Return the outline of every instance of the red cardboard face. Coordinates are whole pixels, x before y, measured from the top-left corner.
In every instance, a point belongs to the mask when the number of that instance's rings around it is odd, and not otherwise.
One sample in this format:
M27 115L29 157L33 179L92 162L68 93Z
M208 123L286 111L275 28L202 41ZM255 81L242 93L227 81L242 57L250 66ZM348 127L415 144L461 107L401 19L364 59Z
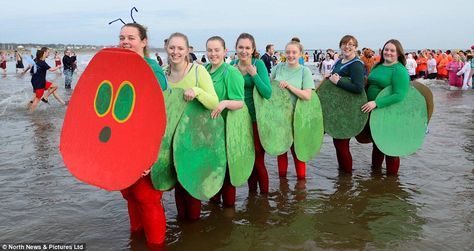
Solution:
M150 168L156 160L166 124L165 106L161 89L156 77L147 62L134 52L122 49L103 49L95 55L83 73L77 84L67 109L62 130L60 142L60 150L66 166L74 176L85 182L107 190L120 190L128 187L136 182L141 176L142 172Z

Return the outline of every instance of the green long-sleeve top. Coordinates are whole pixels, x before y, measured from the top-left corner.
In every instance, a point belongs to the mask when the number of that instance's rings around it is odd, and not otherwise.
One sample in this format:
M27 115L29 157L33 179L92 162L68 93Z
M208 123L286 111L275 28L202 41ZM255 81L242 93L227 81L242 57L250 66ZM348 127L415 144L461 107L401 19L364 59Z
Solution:
M162 69L156 61L146 56L144 58L149 65L152 69L154 73L157 78L162 90L164 90L163 91L167 89L167 81L164 73Z
M244 90L245 102L248 108L253 122L257 121L256 120L255 105L254 107L253 91L255 85L259 93L263 98L268 99L270 98L272 93L272 89L269 78L267 68L262 60L253 58L252 63L257 68L257 74L253 76L249 74L243 75L244 81ZM235 60L231 62L231 65L235 65L238 64L239 60Z
M211 72L212 65L210 64L205 65L206 70L208 71L212 79L214 84L214 88L219 99L219 101L225 100L229 100L244 101L244 80L238 69L226 63L223 63L220 67L213 72ZM222 115L225 119L227 112L227 108L226 110L222 111Z
M362 93L364 90L364 78L365 68L363 63L357 56L355 58L343 64L342 60L338 60L334 66L332 73L336 73L342 78L337 82L337 86L343 89L352 93Z
M195 98L205 107L210 110L217 108L218 100L211 77L205 68L201 65L193 64L190 70L186 74L181 81L175 83L169 82L170 88L180 88L185 90L191 88L192 88L195 94Z
M409 89L410 84L410 80L409 75L405 67L400 62L396 62L398 63L388 66L381 64L373 68L368 78L368 90L367 95L369 101L375 101L376 105L380 108L388 106L396 103L402 101L405 97ZM376 99L377 95L386 87L392 85L392 93L391 95Z

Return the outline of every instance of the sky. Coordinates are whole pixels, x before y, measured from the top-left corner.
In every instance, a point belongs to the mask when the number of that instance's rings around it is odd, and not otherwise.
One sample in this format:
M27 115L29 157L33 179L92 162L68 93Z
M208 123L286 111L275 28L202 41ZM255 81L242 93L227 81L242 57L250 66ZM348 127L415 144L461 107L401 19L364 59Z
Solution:
M239 33L246 32L252 34L255 38L259 50L264 49L266 44L275 44L276 49L282 50L287 42L294 36L298 36L306 49L337 48L341 37L349 33L359 40L359 49L364 47L379 48L389 39L394 38L399 40L405 49L467 49L474 44L474 29L472 29L472 12L474 0L394 0L390 1L378 0L333 0L329 1L311 0L264 0L167 0L23 0L20 4L13 0L0 0L1 11L0 20L0 43L76 44L117 45L121 22L108 25L110 21L121 17L125 22L131 22L130 11L134 6L139 11L134 13L134 20L148 28L149 44L153 47L162 47L164 38L177 31L186 34L195 50L204 50L207 38L218 34L225 39L227 47L232 50Z

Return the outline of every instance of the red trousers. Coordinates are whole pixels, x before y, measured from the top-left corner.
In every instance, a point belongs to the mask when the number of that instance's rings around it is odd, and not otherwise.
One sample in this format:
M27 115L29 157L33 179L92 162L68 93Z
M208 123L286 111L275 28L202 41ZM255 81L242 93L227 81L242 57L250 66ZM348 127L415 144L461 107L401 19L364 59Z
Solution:
M291 146L291 151L293 158L298 180L305 179L306 173L306 166L305 162L300 161L297 157L294 150L294 145ZM288 158L287 153L283 153L285 154L280 155L277 157L278 167L279 177L285 177L287 176L288 162Z
M333 138L333 142L336 150L337 159L338 161L339 169L347 173L352 173L352 156L350 152L349 144L350 142L350 138L348 139L337 139Z
M387 175L397 175L398 173L399 168L400 164L400 157L388 156L381 152L375 144L373 144L372 157L372 167L375 168L381 168L384 158L386 161Z
M264 161L264 157L265 153L260 141L257 126L257 125L254 121L253 126L254 143L255 149L255 161L253 170L248 182L249 192L257 192L257 182L259 186L261 194L268 194L269 190L269 180L268 173L266 169Z
M178 214L178 218L192 220L192 221L200 219L201 207L201 201L193 197L178 183L175 186L175 200Z
M144 230L147 241L148 244L155 245L161 245L165 243L166 227L166 220L164 210L161 203L161 199L163 192L154 189L149 175L146 176L141 178L133 185L121 191L123 197L127 200L128 206L128 211L130 219L131 231L133 233L139 231Z
M227 167L226 175L224 181L223 186L220 190L215 196L211 198L211 201L216 202L220 202L221 196L223 201L223 205L226 207L232 207L235 205L236 195L236 188L231 184L230 180L229 171Z

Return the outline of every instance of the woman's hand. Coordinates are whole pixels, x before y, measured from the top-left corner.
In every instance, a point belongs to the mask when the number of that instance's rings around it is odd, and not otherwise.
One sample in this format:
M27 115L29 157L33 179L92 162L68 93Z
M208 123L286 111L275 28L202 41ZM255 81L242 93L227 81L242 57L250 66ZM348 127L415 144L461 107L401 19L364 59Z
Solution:
M146 170L142 173L141 177L145 177L146 176L151 172L151 168Z
M215 119L216 118L220 115L223 110L227 108L227 103L225 99L224 101L222 101L218 104L217 108L212 111L211 114L211 118Z
M187 89L184 93L184 97L185 101L189 101L188 102L193 100L195 98L195 94L193 90L194 89Z
M329 80L334 84L337 85L337 84L341 77L336 73L333 74L329 76Z
M376 108L377 105L376 105L375 101L370 101L368 102L361 107L361 111L365 113L371 112L372 110Z
M254 76L258 73L257 72L256 66L252 65L248 65L246 70L248 73L249 74L252 76Z
M280 87L282 89L286 89L288 86L289 85L287 81L283 80L281 81L280 82L279 88Z

